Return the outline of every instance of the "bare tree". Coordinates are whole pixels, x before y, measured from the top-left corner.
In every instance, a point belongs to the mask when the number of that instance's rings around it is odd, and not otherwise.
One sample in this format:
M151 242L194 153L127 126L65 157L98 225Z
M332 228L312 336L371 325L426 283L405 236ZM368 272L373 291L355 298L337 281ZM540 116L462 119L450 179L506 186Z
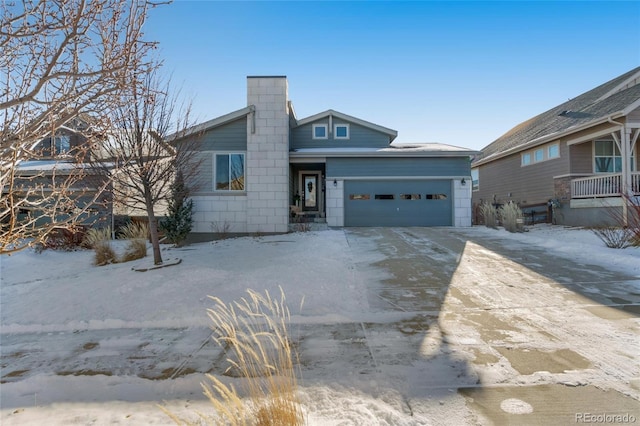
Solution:
M177 143L191 125L190 120L190 105L178 104L178 95L172 95L170 82L162 82L156 69L145 75L141 86L132 86L128 96L128 102L115 110L109 141L99 146L99 152L92 152L92 166L102 174L108 176L116 202L135 210L144 210L148 219L155 264L162 264L162 258L159 243L156 209L160 203L167 202L171 194L170 189L178 172L188 181L194 178L199 165L197 145L199 138L193 132L188 140L183 139Z
M24 161L42 156L37 150L40 140L56 134L61 127L72 122L82 114L91 118L89 126L77 130L88 143L107 126L107 113L122 100L121 91L136 83L131 76L142 75L153 66L144 59L155 44L143 40L142 28L152 3L142 0L0 0L0 187L2 191L0 202L0 254L19 250L42 240L55 226L71 226L91 207L91 199L79 207L73 198L98 198L106 183L90 189L84 180L86 175L82 167L53 166L47 173L22 173ZM78 145L73 152L57 152L53 143L48 155L67 163L81 162L85 155ZM19 220L18 214L25 211L38 212L28 220Z

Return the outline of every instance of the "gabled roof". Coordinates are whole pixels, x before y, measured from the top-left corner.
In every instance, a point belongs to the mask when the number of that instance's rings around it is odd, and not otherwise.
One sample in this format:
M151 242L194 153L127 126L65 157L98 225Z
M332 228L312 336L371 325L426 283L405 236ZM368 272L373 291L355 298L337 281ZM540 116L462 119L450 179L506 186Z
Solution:
M484 148L481 155L475 159L474 164L480 164L529 147L546 142L550 140L605 121L609 118L624 116L640 105L640 66L589 91L565 102L516 126Z
M331 109L326 111L310 116L300 120L296 120L294 127L298 127L307 124L312 123L324 118L331 116L352 123L386 134L390 137L390 142L394 140L397 136L397 131L345 114Z
M236 120L249 114L255 111L255 106L251 105L229 113L212 119L202 123L195 125L184 130L173 134L166 137L165 140L170 141L183 138L190 135L212 129Z

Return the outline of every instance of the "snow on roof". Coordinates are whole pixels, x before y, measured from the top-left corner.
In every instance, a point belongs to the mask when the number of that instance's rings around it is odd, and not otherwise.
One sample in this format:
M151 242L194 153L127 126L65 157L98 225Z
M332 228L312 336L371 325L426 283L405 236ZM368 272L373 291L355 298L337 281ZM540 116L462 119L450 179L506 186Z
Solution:
M465 148L449 145L437 143L415 143L413 144L392 144L387 147L381 148L310 148L296 149L291 152L294 156L303 155L350 156L385 156L389 155L396 156L409 155L414 156L418 155L427 156L465 156L478 154L478 152Z
M17 168L21 171L41 171L64 170L71 170L78 167L77 164L69 161L51 160L30 160L18 163Z

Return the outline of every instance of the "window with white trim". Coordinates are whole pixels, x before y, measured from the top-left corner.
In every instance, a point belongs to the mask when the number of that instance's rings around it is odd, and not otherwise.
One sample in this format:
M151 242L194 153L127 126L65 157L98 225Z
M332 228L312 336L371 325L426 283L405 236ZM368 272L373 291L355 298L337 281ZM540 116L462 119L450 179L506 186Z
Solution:
M559 143L555 143L548 145L536 148L536 149L521 153L521 166L526 166L537 163L550 160L555 159L560 157Z
M336 124L334 127L334 139L349 139L349 124Z
M534 151L534 162L539 162L544 161L544 150L541 148Z
M216 191L245 191L245 153L221 153L219 154L215 154L215 161L214 159L215 170L214 187Z
M479 170L480 169L476 168L475 169L471 169L472 189L472 191L478 191L479 189Z
M313 124L312 127L312 138L315 139L328 139L328 125L326 124Z
M58 156L65 155L69 153L71 148L70 139L70 135L58 135L49 138L43 143L44 149L44 156Z
M594 143L594 173L620 173L622 170L622 155L615 141L611 140L596 140ZM635 170L635 155L632 153L630 161L631 161L631 171Z

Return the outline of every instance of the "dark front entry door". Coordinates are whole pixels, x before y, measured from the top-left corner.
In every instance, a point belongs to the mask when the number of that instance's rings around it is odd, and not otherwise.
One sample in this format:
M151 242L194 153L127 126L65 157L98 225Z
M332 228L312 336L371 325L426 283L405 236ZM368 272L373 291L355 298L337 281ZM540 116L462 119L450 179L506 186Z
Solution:
M318 211L318 193L318 175L314 174L303 174L302 177L303 183L303 192L304 196L302 206L302 211Z

